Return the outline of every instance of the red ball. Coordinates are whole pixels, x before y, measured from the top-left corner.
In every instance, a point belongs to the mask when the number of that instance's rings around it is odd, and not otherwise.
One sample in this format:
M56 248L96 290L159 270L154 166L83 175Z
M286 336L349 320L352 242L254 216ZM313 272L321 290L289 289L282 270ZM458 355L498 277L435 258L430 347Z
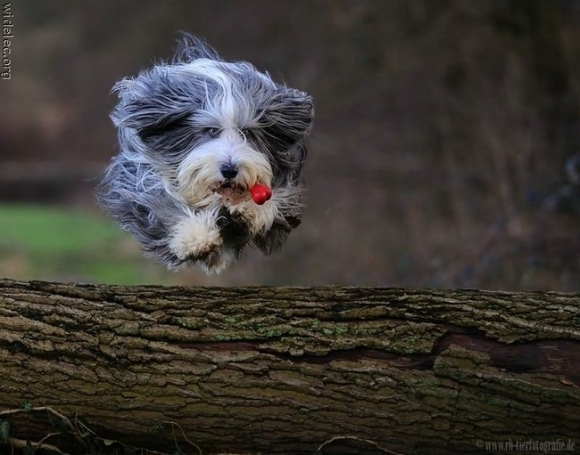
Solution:
M250 192L253 200L256 204L261 205L270 199L272 195L272 190L266 185L257 184L251 188Z

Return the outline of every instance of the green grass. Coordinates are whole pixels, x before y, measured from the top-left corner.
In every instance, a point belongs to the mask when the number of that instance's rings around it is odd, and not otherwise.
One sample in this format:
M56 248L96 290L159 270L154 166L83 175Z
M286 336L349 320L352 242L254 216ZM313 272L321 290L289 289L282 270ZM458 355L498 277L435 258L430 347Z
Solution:
M0 247L25 247L31 254L50 255L58 255L83 251L97 251L108 243L119 239L119 232L108 222L91 214L57 208L38 206L16 206L0 205L0 231L2 235L0 242Z
M0 275L22 279L51 279L128 284L148 283L156 281L129 235L121 231L117 225L105 218L89 212L57 207L22 205L0 205Z

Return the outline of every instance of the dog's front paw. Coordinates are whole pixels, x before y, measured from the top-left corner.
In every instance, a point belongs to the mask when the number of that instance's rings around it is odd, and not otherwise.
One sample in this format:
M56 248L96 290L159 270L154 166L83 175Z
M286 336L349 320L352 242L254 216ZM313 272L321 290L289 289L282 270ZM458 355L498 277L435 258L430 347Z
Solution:
M175 226L169 246L173 253L182 261L193 260L200 260L205 261L215 256L219 256L219 251L223 245L223 241L220 235L219 229L214 225L210 225L202 219L195 217L191 217L183 220Z
M252 236L258 233L267 231L272 225L276 216L277 210L276 206L270 202L260 205L256 204L252 201L230 207L228 209L231 215L242 222L248 231Z

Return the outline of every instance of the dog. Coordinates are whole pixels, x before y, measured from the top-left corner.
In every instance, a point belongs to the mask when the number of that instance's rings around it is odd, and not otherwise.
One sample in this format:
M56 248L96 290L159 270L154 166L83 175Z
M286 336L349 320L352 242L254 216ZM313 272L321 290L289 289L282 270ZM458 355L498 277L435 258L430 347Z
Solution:
M189 34L183 34L172 62L162 62L132 78L124 78L113 87L120 100L110 116L118 130L119 154L113 158L97 188L97 200L115 220L138 241L146 255L174 269L194 263L209 274L220 272L235 260L241 259L247 246L255 246L267 254L281 247L290 232L300 224L302 185L299 178L307 155L306 139L313 125L314 111L312 98L304 92L274 82L268 73L260 72L249 62L226 62L205 42Z

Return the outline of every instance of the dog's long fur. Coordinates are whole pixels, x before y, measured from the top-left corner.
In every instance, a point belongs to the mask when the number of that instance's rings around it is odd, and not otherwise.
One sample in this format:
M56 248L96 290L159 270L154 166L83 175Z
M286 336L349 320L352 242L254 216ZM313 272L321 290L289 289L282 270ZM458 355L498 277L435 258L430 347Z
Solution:
M97 190L99 202L123 227L135 237L147 254L173 268L193 262L209 272L219 272L233 260L239 258L248 244L254 244L267 254L283 244L288 234L300 221L300 174L307 152L305 141L313 122L312 98L303 92L273 82L268 74L259 72L248 62L229 63L220 59L215 51L199 39L185 35L172 62L159 64L133 78L120 81L114 86L120 101L110 116L118 129L120 152L112 161ZM254 204L247 191L256 183L272 187L272 199L262 205ZM235 178L224 178L224 166L237 169ZM223 193L233 189L239 197L228 200Z

